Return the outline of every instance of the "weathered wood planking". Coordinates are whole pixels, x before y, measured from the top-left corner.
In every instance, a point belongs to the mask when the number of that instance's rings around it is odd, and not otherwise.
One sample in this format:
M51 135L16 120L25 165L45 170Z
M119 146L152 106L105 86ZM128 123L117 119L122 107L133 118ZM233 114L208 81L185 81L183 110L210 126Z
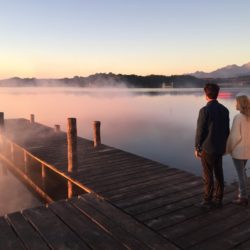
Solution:
M116 239L112 244L123 242L123 246L133 249L146 249L151 248L168 249L175 248L171 242L183 249L230 249L234 248L241 249L249 249L250 241L249 230L250 226L249 208L244 208L231 204L231 200L235 197L237 188L235 185L227 186L225 190L224 209L208 211L199 209L196 205L201 199L203 185L201 178L177 169L171 168L142 157L103 145L94 149L93 142L82 138L78 138L78 158L79 168L77 172L67 173L67 155L66 134L62 132L55 133L54 129L35 123L31 124L24 119L6 121L7 133L14 134L13 140L39 158L55 167L60 171L105 198L106 201L97 201L90 195L84 195L79 199L72 199L68 203L64 201L52 205L47 208L63 221L72 232L78 232L77 237L82 240L88 232L81 229L77 221L79 216L84 220L88 219L105 229L105 239L109 242L109 235ZM149 240L153 229L155 233L153 238L156 245ZM89 247L93 247L94 240L85 243ZM139 222L152 229L145 233L145 228ZM121 216L119 209L125 212ZM161 242L163 236L167 241ZM116 221L109 225L110 220ZM93 224L90 228L96 228ZM138 221L133 220L130 215ZM116 232L111 234L111 230ZM164 248L162 244L167 244Z
M17 235L25 245L26 248L31 249L44 250L49 249L48 245L46 244L42 238L37 232L34 228L20 212L15 212L17 213L8 214L7 217L8 221L16 233Z
M0 218L0 249L3 250L29 249L33 250L60 249L97 249L120 250L124 249L143 250L163 249L176 250L179 248L132 218L110 204L92 194L85 194L78 198L74 198L69 200L64 200L52 203L48 207L43 206L35 208L27 209L21 212L10 214L5 217Z
M25 249L23 243L22 245L22 241L20 240L12 229L7 220L2 217L0 219L0 249L4 250L4 249L8 250L15 249Z
M98 201L94 196L94 195L89 194L87 195L82 195L80 199L81 200L83 200L100 211L104 211L106 216L110 219L113 219L118 225L122 227L133 235L139 240L141 241L149 247L153 249L177 249L174 245L167 241L159 235L155 233L151 230L147 228L137 221L133 219L128 215L124 213L122 213L112 205L105 201L100 199Z

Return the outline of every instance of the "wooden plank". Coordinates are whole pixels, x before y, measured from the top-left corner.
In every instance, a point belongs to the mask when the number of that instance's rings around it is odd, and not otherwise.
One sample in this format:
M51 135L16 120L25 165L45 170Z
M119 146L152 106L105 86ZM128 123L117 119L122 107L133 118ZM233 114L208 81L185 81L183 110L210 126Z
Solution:
M179 178L181 176L186 175L184 176L189 176L189 174L183 172L178 170L177 172L175 169L168 169L169 171L159 179L160 178L154 179L146 183L136 183L132 185L124 187L125 188L119 188L119 192L118 193L116 189L110 191L102 192L102 194L108 197L116 198L120 198L122 199L124 195L128 194L132 192L133 193L136 191L134 190L138 191L143 190L148 187L157 189L162 183L166 183L171 181L171 180Z
M196 249L205 249L209 250L211 249L215 250L228 249L234 249L232 248L241 249L250 249L249 246L249 242L246 241L250 241L250 228L249 223L250 225L250 220L248 219L241 224L229 229L222 233L217 235L211 239L205 241L200 244L196 247L193 248Z
M224 205L223 209L214 209L194 218L189 219L182 222L174 225L170 227L166 227L161 230L160 231L161 234L170 239L179 241L177 239L186 234L199 230L201 228L213 223L219 223L219 221L229 217L236 212L238 212L238 209L233 206L229 204L225 204L227 205Z
M103 212L109 218L116 221L119 225L132 234L134 234L136 238L143 242L149 247L155 249L162 249L174 250L178 249L175 245L161 237L151 230L140 223L133 219L128 215L120 211L116 208L109 204L108 202L101 199L97 199L94 195L90 194L82 196L79 198L82 199L86 202L95 207L99 210Z
M71 176L86 181L93 179L98 180L106 180L120 178L118 177L128 175L134 173L134 174L138 173L144 169L146 170L150 170L153 168L158 169L163 167L158 167L151 164L143 163L145 164L137 163L133 163L122 166L121 167L120 163L117 165L101 165L100 164L98 168L93 168L91 165L89 169L82 170L81 165L80 166L80 171L79 175L76 173ZM126 166L130 166L131 167L126 167Z
M164 206L168 204L172 203L185 199L189 198L201 193L201 190L196 188L189 188L191 189L183 190L183 191L178 193L178 194L173 193L169 195L145 202L146 203L142 203L126 208L125 211L134 215L140 214L154 209L160 207Z
M165 196L174 193L178 194L178 192L182 192L182 191L193 187L201 190L202 189L202 185L201 180L197 180L197 178L194 178L190 180L190 179L186 182L184 182L180 180L180 184L178 185L173 185L163 186L158 189L159 190L154 191L149 188L147 193L143 194L139 194L134 197L129 197L129 198L113 202L118 206L124 208L128 207L144 202Z
M240 213L232 214L230 217L230 219L226 218L218 223L214 223L205 227L202 228L197 231L179 238L178 242L182 247L187 248L187 247L195 249L201 249L197 246L199 245L205 241L210 241L212 237L222 233L227 230L231 230L234 227L245 222L245 221L250 220L250 211L247 209L241 208L241 209Z
M145 183L147 183L153 180L160 180L162 177L163 173L161 171L160 173L156 173L148 176L144 178L139 176L138 179L136 176L124 182L115 183L113 184L109 184L105 185L105 183L95 184L88 184L88 188L89 187L96 191L95 192L99 193L103 193L114 190L118 190L122 189L126 187L130 187L133 185Z
M163 168L164 167L159 167L155 166L152 164L148 164L134 163L136 164L131 163L130 166L132 165L133 168L127 168L122 170L122 172L119 166L119 165L114 168L114 166L112 166L104 168L102 164L98 170L100 171L95 170L93 174L89 173L89 171L81 172L81 175L77 175L77 178L85 179L86 181L90 179L94 179L96 182L99 181L110 181L115 180L121 177L128 176L137 175L145 172L152 171L153 168L156 171Z
M236 246L234 249L241 250L246 250L250 249L250 240L248 240Z
M88 204L82 199L71 199L70 201L72 205L76 207L90 219L101 226L115 238L122 242L126 246L130 249L146 250L151 248L148 247L142 242L135 238L135 236L131 234L118 225L116 221L107 217L103 212L98 210L94 207Z
M44 241L39 234L31 225L21 214L20 212L15 212L17 213L8 214L7 217L10 223L14 229L18 236L20 238L27 249L32 249L41 250L50 249L46 243Z
M96 170L98 174L98 170L100 171L104 169L115 171L118 169L122 170L127 169L133 169L134 166L141 165L152 165L158 167L154 163L143 160L139 158L137 159L135 158L131 159L127 156L119 157L118 156L116 160L112 155L109 159L102 159L96 155L96 159L92 159L92 160L87 162L85 158L81 162L81 157L79 160L81 163L81 171L85 170L89 170L91 172L88 174L92 175L96 174Z
M94 177L93 179L86 182L87 181L83 182L87 185L94 185L96 188L106 186L104 187L110 186L114 187L118 184L119 185L122 183L136 183L136 180L145 180L158 178L158 176L160 176L164 175L165 171L161 169L156 169L152 168L148 170L141 170L141 174L140 172L136 174L128 175L121 175L121 176L116 178L106 179L100 180L102 179L96 180Z
M25 249L24 246L21 241L8 223L2 216L0 219L0 249L6 250L21 249Z
M150 182L150 185L148 185L142 188L140 187L133 187L133 189L129 192L124 192L126 193L112 195L110 199L112 201L117 201L129 199L133 199L133 197L137 197L137 196L149 194L153 192L157 192L162 189L174 186L179 186L174 184L180 184L180 181L184 184L188 182L192 183L197 181L197 185L200 181L201 183L201 178L191 175L182 172L182 173L174 175L169 176L169 174L165 175L163 175L161 180L154 182Z
M85 182L91 180L101 180L101 179L109 181L109 179L114 180L122 176L131 175L136 175L136 174L147 170L151 171L151 169L160 169L164 169L165 173L166 174L172 171L170 168L166 168L157 166L147 163L143 164L139 163L132 164L134 163L126 163L125 167L120 165L112 165L107 167L103 165L99 166L99 168L95 169L91 167L90 168L89 170L86 170L78 175L77 174L73 175L72 176L76 178Z
M138 157L132 154L117 149L111 153L111 152L106 153L102 153L100 154L92 148L88 151L86 149L84 145L82 148L83 151L81 155L82 159L84 159L84 160L86 164L98 161L107 162L119 162L119 159L125 159L123 160L130 159L131 161L136 160L146 161L145 160L145 159L141 157L138 156ZM78 148L80 152L80 147L78 147Z
M169 212L166 214L162 216L157 217L149 221L144 222L149 226L153 228L155 230L161 230L164 228L177 224L181 223L183 221L187 220L191 218L194 218L205 213L207 213L207 211L203 210L196 206L191 206L186 208L180 209L176 209L169 213ZM175 208L175 204L173 204L174 206ZM231 198L230 201L231 203Z
M81 250L82 249L90 249L90 247L82 240L78 237L76 235L69 227L54 214L50 210L45 207L39 207L34 209L24 210L23 215L27 218L32 225L39 233L43 238L49 246L50 248L55 249L77 249Z
M65 201L59 201L61 202L52 203L49 207L52 211L64 221L79 237L87 242L92 248L97 249L126 249L126 247L120 242L113 238L105 231L98 225L94 223L87 217L77 209Z
M195 188L191 187L191 188L181 191L177 193L173 193L169 195L164 196L154 200L148 201L145 203L138 204L134 206L129 207L125 209L128 212L134 215L136 215L141 214L154 209L165 206L168 204L175 203L184 199L187 199L196 196L197 194L201 194L202 190L200 189ZM231 187L227 187L229 193L229 191L234 191L235 189Z
M144 212L137 215L136 216L137 219L146 223L154 219L167 214L178 210L181 209L189 207L199 203L201 199L201 194L203 193L199 193L191 197L173 202L174 203L169 203L160 207L157 207L151 210L147 211Z

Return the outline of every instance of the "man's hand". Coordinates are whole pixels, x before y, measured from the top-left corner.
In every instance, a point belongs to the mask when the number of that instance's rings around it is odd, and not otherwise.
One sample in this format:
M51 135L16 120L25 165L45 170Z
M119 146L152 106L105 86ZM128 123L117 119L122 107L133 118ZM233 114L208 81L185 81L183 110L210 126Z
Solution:
M196 149L194 153L196 155L194 156L198 159L201 158L201 153L197 150Z

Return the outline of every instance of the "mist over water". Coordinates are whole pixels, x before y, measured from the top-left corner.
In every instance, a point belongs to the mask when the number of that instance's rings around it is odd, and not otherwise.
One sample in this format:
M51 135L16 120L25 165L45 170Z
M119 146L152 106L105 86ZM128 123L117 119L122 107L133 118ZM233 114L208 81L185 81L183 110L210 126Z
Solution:
M27 188L25 185L10 172L6 169L4 169L0 162L0 216L5 215L3 214L14 212L18 210L24 209L40 205L41 203Z
M35 114L35 121L41 123L54 127L55 124L60 124L62 129L66 132L66 123L68 117L77 117L78 135L92 140L92 125L93 121L98 120L102 122L101 127L101 131L102 143L112 146L152 159L170 166L188 171L201 176L201 166L200 161L195 159L194 154L194 138L196 125L199 109L206 104L202 89L163 89L159 90L155 89L107 89L60 88L35 87L35 88L26 87L24 88L0 88L1 109L5 114L5 118L25 118L29 119L30 114ZM218 100L230 110L230 116L231 122L236 112L234 105L234 95L240 91L238 89L222 90L222 98ZM236 175L230 156L224 157L224 169L226 182L230 183L235 180ZM3 182L3 178L0 176L0 186Z

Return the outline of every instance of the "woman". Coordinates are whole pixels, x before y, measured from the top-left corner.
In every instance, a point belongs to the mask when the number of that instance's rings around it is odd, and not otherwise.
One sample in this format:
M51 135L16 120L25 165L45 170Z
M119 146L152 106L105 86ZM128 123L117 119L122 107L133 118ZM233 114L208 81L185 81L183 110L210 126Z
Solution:
M247 206L248 204L247 182L246 165L248 159L250 159L250 101L246 94L238 94L236 97L236 109L241 112L235 116L233 122L229 137L227 143L227 152L231 154L238 176L239 188L238 197L232 202L235 204Z

